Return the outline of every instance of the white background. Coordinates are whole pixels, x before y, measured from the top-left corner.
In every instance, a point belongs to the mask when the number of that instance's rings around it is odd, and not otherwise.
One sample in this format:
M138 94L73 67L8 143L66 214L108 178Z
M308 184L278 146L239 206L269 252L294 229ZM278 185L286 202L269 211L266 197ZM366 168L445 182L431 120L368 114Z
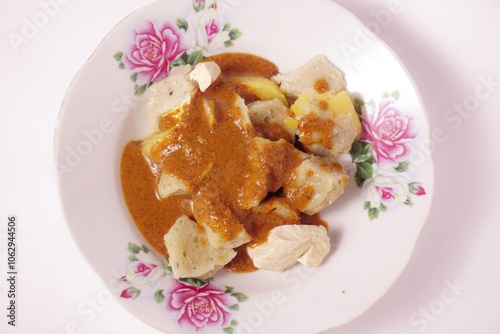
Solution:
M500 266L497 259L500 248L499 194L495 191L500 189L498 135L500 124L500 4L497 0L462 1L446 0L337 0L374 30L398 54L418 85L429 114L431 129L443 133L433 144L436 180L433 206L410 263L393 288L373 307L359 318L340 328L328 331L329 334L354 334L361 333L406 334L420 333L435 334L500 334ZM24 23L42 10L41 4L52 0L34 0L14 1L0 0L0 146L0 323L0 333L155 333L116 304L81 258L69 237L61 215L52 160L53 130L64 94L73 77L108 31L128 14L152 0L59 1L49 20L20 45L15 48L8 38L10 33L21 34ZM7 326L6 243L7 217L14 214L18 217L18 306L16 327ZM487 88L484 81L492 83Z

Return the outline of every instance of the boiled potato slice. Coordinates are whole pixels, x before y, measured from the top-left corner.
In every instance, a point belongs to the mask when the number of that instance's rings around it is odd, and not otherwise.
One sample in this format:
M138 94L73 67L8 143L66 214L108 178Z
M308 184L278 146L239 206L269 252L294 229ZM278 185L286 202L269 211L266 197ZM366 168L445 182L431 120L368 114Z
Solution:
M321 93L305 93L299 96L299 97L291 107L293 114L298 117L303 116L312 111L311 104L313 102L320 106L323 105L323 108L327 109L331 112L333 116L346 115L351 115L352 119L355 124L358 133L361 133L361 124L350 97L346 90L338 93L333 92Z
M153 133L146 138L141 144L143 153L150 158L154 158L158 157L162 149L167 146L170 140L170 136L177 127L178 126L174 126L162 132L157 132Z
M305 93L300 96L290 108L294 116L298 122L298 133L299 140L307 152L322 156L327 156L329 155L338 156L349 152L352 144L361 131L361 123L348 94L345 90L339 93L332 92L322 93Z
M237 76L233 79L243 84L247 90L261 100L267 100L278 99L288 107L288 102L285 96L278 85L274 82L269 79L263 77L251 76Z

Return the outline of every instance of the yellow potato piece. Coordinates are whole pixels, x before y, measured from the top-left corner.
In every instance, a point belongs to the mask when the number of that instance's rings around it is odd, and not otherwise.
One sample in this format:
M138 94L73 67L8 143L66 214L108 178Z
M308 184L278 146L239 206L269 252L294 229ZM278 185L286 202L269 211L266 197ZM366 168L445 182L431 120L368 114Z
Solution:
M327 101L331 107L334 115L345 114L347 115L350 114L355 122L358 133L362 132L361 131L361 124L351 99L347 92L348 91L342 91L337 94L331 94L335 95L327 100Z
M243 84L247 88L249 92L255 95L258 99L263 100L272 100L276 98L288 106L288 102L284 94L276 83L268 79L263 77L249 76L238 76L234 78Z
M298 126L298 121L295 119L291 117L287 116L284 120L284 123L286 126L294 131L297 130Z
M295 116L303 116L314 110L303 109L313 100L317 101L317 105L321 105L323 102L327 109L331 111L333 116L337 116L343 114L351 116L356 126L357 132L361 133L361 124L350 97L347 91L342 91L338 93L333 92L319 93L305 93L299 96L290 109Z
M152 134L145 139L141 144L143 152L147 157L152 158L158 157L162 149L167 146L170 139L170 135L178 126L174 126L162 132L157 132Z

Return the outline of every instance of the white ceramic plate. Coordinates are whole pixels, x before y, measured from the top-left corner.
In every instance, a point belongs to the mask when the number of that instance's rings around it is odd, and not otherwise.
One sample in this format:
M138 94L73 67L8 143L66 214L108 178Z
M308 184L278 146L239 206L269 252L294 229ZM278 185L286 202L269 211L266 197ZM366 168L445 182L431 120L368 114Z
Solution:
M430 208L433 188L433 168L428 148L429 127L427 117L415 86L396 56L351 14L331 1L219 0L216 6L209 1L164 1L152 4L132 14L114 28L79 72L69 88L61 110L55 134L55 159L62 207L69 232L81 254L118 301L133 315L162 332L177 333L197 330L204 333L316 333L344 324L360 315L384 295L401 273L408 261ZM350 91L365 101L363 112L364 134L352 161L349 155L342 160L351 175L351 185L342 197L321 215L329 223L333 250L321 266L313 269L297 266L280 273L262 271L238 275L223 270L211 282L195 280L179 282L171 278L167 262L152 251L134 225L124 204L119 177L119 158L126 141L143 137L145 129L144 99L139 95L150 81L162 79L169 65L225 51L254 53L275 62L283 73L293 70L315 55L324 54L343 71ZM356 186L355 173L364 181L361 187Z

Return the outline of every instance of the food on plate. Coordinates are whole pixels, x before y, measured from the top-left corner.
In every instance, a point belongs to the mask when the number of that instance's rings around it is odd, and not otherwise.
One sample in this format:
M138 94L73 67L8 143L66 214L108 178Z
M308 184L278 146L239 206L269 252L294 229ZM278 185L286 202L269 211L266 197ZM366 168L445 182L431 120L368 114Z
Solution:
M300 142L307 151L319 155L327 155L330 153L334 156L348 153L354 140L361 131L361 126L360 122L350 98L346 91L339 92L313 93L302 93L290 108L294 116L298 123L298 129L297 133Z
M184 105L189 103L197 88L196 83L189 79L189 75L194 67L190 65L174 67L169 73L168 80L164 80L156 83L146 91L148 99L147 112L149 123L149 129L151 133L157 133L159 130L159 125L158 123L161 115L166 111L181 113Z
M188 217L183 215L177 219L176 223L171 227L168 233L164 235L165 244L169 252L170 262L173 273L176 277L188 277L209 278L232 259L236 256L236 252L232 248L216 247L212 246L209 241L205 230L199 228L199 225Z
M344 172L343 168L334 158L328 157L320 157L312 155L302 161L296 168L291 171L289 176L283 184L283 196L296 208L300 211L306 214L311 215L318 213L323 209L332 203L341 195L348 184L348 177Z
M290 110L285 103L275 97L273 100L259 100L248 104L248 110L249 116L258 136L264 137L276 141L280 139L283 139L291 143L295 143L295 136L298 124Z
M308 93L314 93L339 92L345 90L346 83L345 82L342 73L323 55L319 55L310 59L309 62L304 65L293 72L288 74L278 74L272 77L271 79L280 85L280 89L285 93L287 97L293 100L297 99L301 94Z
M141 233L158 252L168 258L174 275L179 278L210 278L223 267L238 273L260 269L281 271L299 262L308 266L319 266L331 248L326 225L318 213L338 198L348 186L348 177L335 157L349 151L351 144L360 132L360 124L341 73L323 56L314 57L304 66L289 74L281 74L272 62L254 55L237 53L226 53L210 57L195 65L183 65L172 68L167 78L152 85L146 92L148 99L146 110L149 132L146 138L129 142L122 153L121 166L122 189L130 214Z
M242 84L240 86L250 94L254 95L258 100L268 100L277 99L284 104L288 106L287 100L283 92L280 88L280 86L271 80L263 77L257 76L235 76L233 79Z
M276 227L271 230L266 242L247 249L248 254L258 268L277 271L281 271L286 269L299 262L307 266L318 266L323 260L330 250L330 242L324 226L306 225L282 225Z

